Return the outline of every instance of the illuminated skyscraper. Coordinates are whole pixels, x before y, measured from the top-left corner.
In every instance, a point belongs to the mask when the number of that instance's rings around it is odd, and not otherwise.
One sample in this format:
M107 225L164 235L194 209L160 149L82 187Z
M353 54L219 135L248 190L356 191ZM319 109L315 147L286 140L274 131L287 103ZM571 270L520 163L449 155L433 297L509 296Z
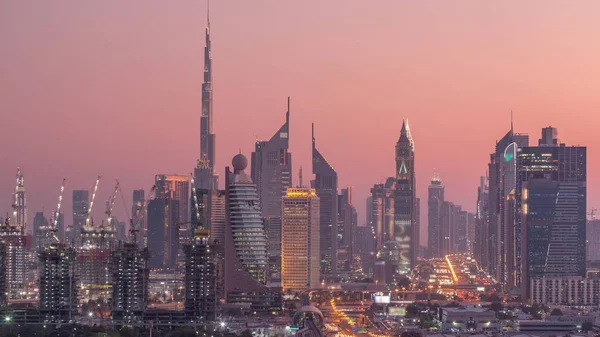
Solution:
M112 277L112 308L111 313L112 319L119 323L119 325L126 325L139 324L143 322L143 314L147 307L148 295L149 274L148 261L149 253L147 248L138 248L137 243L129 242L120 242L118 247L112 253L111 275Z
M186 255L185 272L185 313L189 320L199 323L210 322L216 320L216 306L217 302L216 289L216 273L214 245L211 244L208 230L200 228L195 228L192 240L183 247Z
M67 239L71 242L75 243L76 248L80 242L80 237L82 228L86 225L87 213L89 206L89 191L85 190L73 190L72 196L72 203L73 219L72 226L67 229L68 232Z
M338 182L337 173L317 149L314 134L314 123L312 129L312 170L315 175L315 180L311 182L317 193L320 199L320 246L321 274L337 273L337 219L338 209L337 205L338 197L337 186Z
M202 112L200 122L200 157L194 173L196 188L209 190L218 188L218 176L214 173L215 157L215 140L216 136L213 132L213 99L212 76L211 41L210 34L210 22L209 13L207 13L207 26L205 32L204 67L204 80L202 86Z
M398 244L400 248L400 263L398 269L400 273L409 273L415 265L419 249L419 230L416 219L416 184L415 169L414 165L415 161L415 147L407 121L405 120L402 125L400 137L396 145L395 157L396 161L396 184L394 194L394 231L393 238Z
M68 248L64 245L55 243L50 246L39 253L40 264L39 283L40 312L43 316L45 322L52 323L69 323L77 313L78 301L77 297L78 291L77 281L75 268L76 262L76 252L74 248Z
M375 184L371 190L372 195L369 210L376 241L374 250L379 251L385 242L393 240L394 224L394 195L396 179L392 177L387 179L385 184Z
M0 239L7 247L7 253L6 257L7 263L7 269L6 273L8 285L9 298L12 299L23 298L23 293L26 289L27 284L26 279L26 274L27 268L26 261L28 245L27 244L27 237L23 235L22 228L10 224L9 219L6 219L4 223L0 225Z
M148 222L147 219L147 209L144 209L145 195L145 191L141 189L133 191L132 216L132 221L135 223L139 223L139 233L137 236L138 243L138 247L147 247Z
M313 188L289 188L283 199L282 240L282 273L281 277L283 290L299 293L319 287L320 275L320 224L319 220L320 212L320 200Z
M288 152L289 142L289 128L290 100L288 96L288 106L286 114L286 121L270 139L269 141L257 141L255 144L255 150L251 156L251 175L252 181L256 184L260 202L262 214L265 219L265 224L269 240L269 252L270 266L274 272L279 272L281 261L281 214L282 210L281 199L285 194L287 189L291 187L292 154Z
M538 147L525 147L519 150L517 161L518 172L516 200L517 219L523 221L517 225L523 229L521 253L524 258L522 274L522 292L529 299L528 291L531 280L535 278L553 276L585 276L586 205L586 175L586 147L558 145L555 129L545 128Z

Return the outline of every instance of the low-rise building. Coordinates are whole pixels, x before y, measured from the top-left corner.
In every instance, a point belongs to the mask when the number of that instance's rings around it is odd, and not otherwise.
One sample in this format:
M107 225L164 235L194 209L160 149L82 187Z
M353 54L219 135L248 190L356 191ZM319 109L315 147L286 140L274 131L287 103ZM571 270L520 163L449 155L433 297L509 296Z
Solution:
M496 320L495 312L487 308L471 307L450 307L446 308L442 308L442 332L467 332L496 331L501 331L501 323Z
M550 277L536 278L532 279L530 284L531 290L531 300L533 303L549 305L567 305L590 306L596 306L600 305L600 278L596 277L590 278L585 278L578 276L565 276L561 277Z

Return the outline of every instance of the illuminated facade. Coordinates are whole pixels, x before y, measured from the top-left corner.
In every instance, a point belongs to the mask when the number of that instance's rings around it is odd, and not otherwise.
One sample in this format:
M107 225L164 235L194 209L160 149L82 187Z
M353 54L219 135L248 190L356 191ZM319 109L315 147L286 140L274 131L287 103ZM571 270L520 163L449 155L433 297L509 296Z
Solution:
M321 274L337 273L337 221L338 207L337 203L338 195L337 189L338 181L337 173L317 149L314 133L314 125L313 123L312 134L312 171L316 178L311 183L320 199L320 248Z
M281 280L283 290L299 293L318 287L320 279L320 242L319 238L320 232L320 201L314 189L306 188L289 188L282 202L283 207L282 228L282 271Z
M518 157L518 172L516 202L519 224L523 231L521 253L524 258L522 284L529 284L529 280L540 277L575 276L585 277L586 203L586 147L568 147L563 144L558 145L558 139L550 139L546 136L555 137L556 132L545 128L538 147L526 147L519 150ZM530 287L523 287L522 292ZM529 298L529 294L524 294Z
M148 224L147 219L147 209L144 208L145 196L145 191L141 189L133 191L132 216L132 222L139 224L139 230L142 235L137 236L138 243L138 247L147 247Z
M371 190L371 202L368 206L368 211L370 215L371 221L374 231L376 243L375 244L375 249L378 250L382 248L384 243L393 239L394 225L394 192L396 183L395 178L391 177L387 179L386 184L375 184Z
M121 325L126 325L139 324L143 322L143 314L147 307L149 278L148 259L149 254L147 248L138 249L137 243L121 243L119 247L112 253L112 262L111 266L112 280L112 319L116 321Z
M399 273L409 273L416 264L416 259L418 255L419 245L419 232L416 214L416 181L414 164L415 162L415 148L414 144L407 121L403 121L400 137L396 145L395 151L396 167L396 184L394 192L394 223L393 240L398 243L400 250L400 258Z
M76 251L61 244L53 244L39 253L40 265L39 277L40 305L40 312L45 318L45 322L52 323L68 323L77 313L78 302L77 298L78 290L76 279Z
M211 243L208 229L195 229L193 239L183 247L186 253L185 276L185 296L184 309L189 320L196 322L216 321L216 306L217 302L216 289L216 270L214 252L214 247Z
M116 232L112 227L106 226L84 226L81 230L81 246L77 250L77 263L76 267L82 295L84 302L101 297L108 298L112 290L111 259L111 255L112 251L115 247Z
M292 165L292 155L288 152L290 131L289 121L290 111L290 100L288 96L288 105L286 115L286 121L268 141L257 141L255 144L255 150L251 156L251 179L256 184L262 215L265 219L265 225L269 241L269 265L273 273L279 273L281 262L281 220L282 214L281 203L281 199L285 194L287 189L292 186L292 179L291 175Z
M7 263L7 268L6 272L8 287L9 298L12 299L23 298L24 293L26 290L26 277L27 267L26 262L28 247L27 237L22 234L22 227L17 227L10 224L8 219L6 219L4 224L0 226L0 240L6 244L7 248L7 253L6 257Z

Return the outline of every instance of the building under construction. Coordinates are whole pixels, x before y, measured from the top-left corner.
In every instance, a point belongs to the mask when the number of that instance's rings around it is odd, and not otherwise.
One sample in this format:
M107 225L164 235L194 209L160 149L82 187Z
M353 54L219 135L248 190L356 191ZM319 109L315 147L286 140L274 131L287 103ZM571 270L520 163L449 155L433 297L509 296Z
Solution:
M26 262L28 251L28 238L23 234L22 227L18 227L11 224L8 217L3 224L0 224L0 239L6 246L6 278L8 295L10 299L14 299L21 298L25 296L27 282L26 281Z
M149 273L148 262L148 248L139 249L135 241L132 242L120 243L116 250L112 254L112 318L115 323L119 325L137 325L143 323L143 315L147 307Z
M45 323L67 323L72 321L73 317L77 312L77 287L75 267L76 259L76 251L72 248L67 248L64 244L53 243L50 247L45 249L39 253L40 267L39 277L40 305L40 313Z
M217 302L216 291L216 268L214 258L214 249L209 240L210 238L208 230L200 229L195 229L194 233L194 237L190 244L185 245L184 249L186 257L185 272L185 298L184 309L188 320L198 323L212 322L216 320L216 306Z

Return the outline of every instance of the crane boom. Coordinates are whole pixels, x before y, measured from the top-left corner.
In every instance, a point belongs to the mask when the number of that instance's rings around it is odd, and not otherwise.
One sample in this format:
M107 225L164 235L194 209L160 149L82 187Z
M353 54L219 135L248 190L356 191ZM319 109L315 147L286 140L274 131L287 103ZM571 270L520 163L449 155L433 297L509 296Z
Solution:
M106 210L105 212L107 216L107 222L108 226L112 228L112 217L111 217L114 204L117 194L120 188L119 186L119 182L120 181L116 180L116 185L112 195L111 196L106 202Z
M102 176L98 175L93 192L89 207L87 213L86 222L86 226L90 226L90 222L92 209L93 209L93 205L97 191L99 183L99 181L101 177ZM93 224L93 223L91 224L92 226Z
M130 219L130 233L129 237L130 243L134 244L137 243L137 233L139 230L139 226L142 216L137 216L134 222L133 218ZM156 186L157 185L153 185L150 190L148 194L148 196L142 205L141 209L139 211L140 214L143 214L144 210L146 210L148 205L149 201L153 199L155 194Z
M192 224L195 227L191 229L193 231L199 226L200 222L200 213L195 184L195 179L193 175L194 174L190 174L191 178L191 182L194 206L195 210L196 218L196 222L195 226Z

